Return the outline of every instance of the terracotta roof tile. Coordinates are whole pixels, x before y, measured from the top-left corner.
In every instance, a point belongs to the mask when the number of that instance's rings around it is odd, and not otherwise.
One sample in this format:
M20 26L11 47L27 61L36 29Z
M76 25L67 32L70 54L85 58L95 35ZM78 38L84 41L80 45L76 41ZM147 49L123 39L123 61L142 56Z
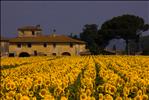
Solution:
M83 43L83 44L86 42L79 40L73 39L67 36L63 35L54 35L56 36L52 35L48 35L50 36L44 36L30 37L18 37L9 39L9 42L44 42L59 43L64 43L68 42L73 43Z

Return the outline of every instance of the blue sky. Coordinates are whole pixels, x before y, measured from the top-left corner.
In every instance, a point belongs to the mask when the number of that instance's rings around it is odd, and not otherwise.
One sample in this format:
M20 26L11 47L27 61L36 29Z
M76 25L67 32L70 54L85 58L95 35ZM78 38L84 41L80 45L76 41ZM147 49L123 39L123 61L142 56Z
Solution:
M99 25L99 29L102 24L105 21L110 19L115 16L119 16L125 14L131 14L142 17L145 21L145 23L149 23L149 1L1 1L1 35L7 37L16 37L17 35L17 28L28 25L35 25L40 24L43 30L44 35L45 34L50 34L52 31L52 29L56 28L57 35L58 34L67 34L74 33L79 34L82 30L83 26L86 24L95 24Z

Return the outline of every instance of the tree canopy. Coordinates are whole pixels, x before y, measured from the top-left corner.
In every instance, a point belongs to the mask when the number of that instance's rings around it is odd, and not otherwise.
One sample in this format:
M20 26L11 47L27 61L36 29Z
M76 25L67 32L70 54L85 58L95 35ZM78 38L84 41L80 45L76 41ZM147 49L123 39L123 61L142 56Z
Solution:
M87 44L87 45L90 50L92 54L97 54L97 53L98 47L97 49L98 45L97 46L96 42L95 40L97 39L98 32L97 34L98 30L97 25L95 24L87 24L85 25L84 26L83 31L84 32L80 33L80 38L88 43Z
M149 25L147 24L145 24L144 19L138 16L125 14L125 15L114 17L111 19L103 23L99 31L96 24L88 24L84 25L83 32L80 34L80 38L88 43L89 48L92 53L93 51L93 54L99 53L98 51L100 47L103 47L107 45L108 41L116 37L118 37L122 38L126 40L126 44L128 44L128 40L132 40L132 39L136 40L140 39L138 38L140 34L137 34L137 31L145 31L149 29Z

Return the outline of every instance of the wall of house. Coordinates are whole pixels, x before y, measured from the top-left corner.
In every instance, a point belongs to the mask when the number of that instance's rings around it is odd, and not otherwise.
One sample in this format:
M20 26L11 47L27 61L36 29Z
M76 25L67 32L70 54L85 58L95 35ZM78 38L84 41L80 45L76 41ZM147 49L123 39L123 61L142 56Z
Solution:
M28 37L33 36L34 37L41 34L41 31L34 31L34 35L32 35L32 31L18 31L18 36L21 37Z
M32 47L30 48L26 45L28 44L23 44L22 43L21 48L18 48L16 43L14 44L11 43L9 46L9 52L12 53L13 53L17 56L19 56L20 53L25 52L26 52L31 55L34 55L34 51L37 51L37 54L41 54L52 55L54 53L56 53L56 55L62 55L62 53L67 52L71 54L69 55L79 55L79 52L85 51L85 44L73 44L73 48L72 46L71 48L69 43L62 43L56 44L55 48L53 45L54 44L49 43L48 45L47 43L47 47L44 47L43 44L44 43L32 44Z
M1 41L0 44L0 56L7 56L9 51L9 43L6 41Z

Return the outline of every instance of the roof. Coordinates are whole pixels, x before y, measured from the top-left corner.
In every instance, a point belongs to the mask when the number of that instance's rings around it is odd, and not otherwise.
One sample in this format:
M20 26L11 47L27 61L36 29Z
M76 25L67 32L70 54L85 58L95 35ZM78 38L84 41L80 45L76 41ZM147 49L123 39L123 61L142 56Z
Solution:
M49 36L44 36L30 37L18 37L9 39L10 44L11 43L18 42L24 42L37 43L41 43L45 42L52 43L78 43L85 44L85 42L80 40L73 39L67 36L63 35L47 35Z
M34 30L38 31L42 31L42 28L41 30L40 25L35 25L37 26L25 26L17 29L20 31L36 31Z

